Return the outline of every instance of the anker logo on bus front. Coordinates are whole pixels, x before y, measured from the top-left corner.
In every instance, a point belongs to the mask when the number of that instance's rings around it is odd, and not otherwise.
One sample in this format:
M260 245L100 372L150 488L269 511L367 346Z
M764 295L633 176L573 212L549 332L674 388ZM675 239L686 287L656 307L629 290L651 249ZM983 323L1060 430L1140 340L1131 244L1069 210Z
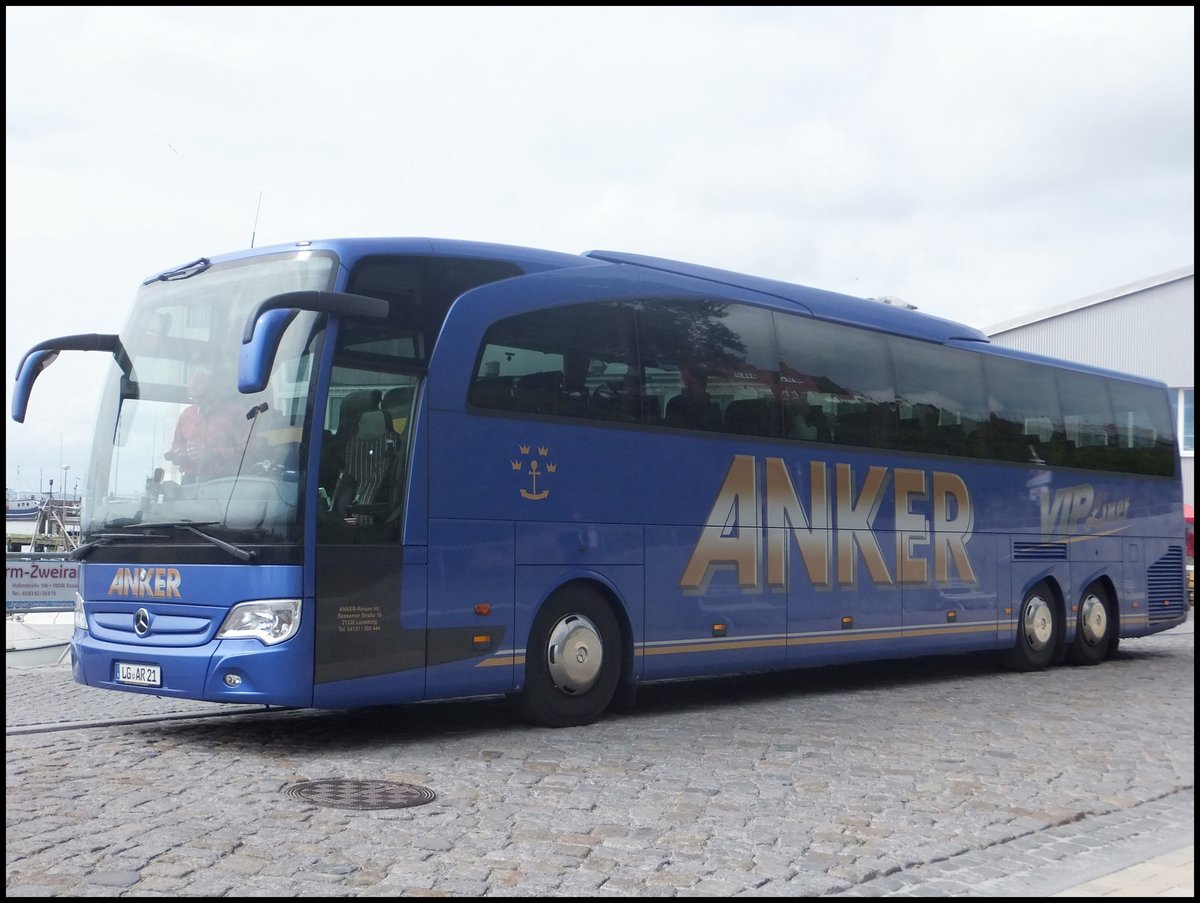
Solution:
M140 637L146 636L150 628L150 613L144 608L140 608L135 612L134 621L134 629L136 634Z

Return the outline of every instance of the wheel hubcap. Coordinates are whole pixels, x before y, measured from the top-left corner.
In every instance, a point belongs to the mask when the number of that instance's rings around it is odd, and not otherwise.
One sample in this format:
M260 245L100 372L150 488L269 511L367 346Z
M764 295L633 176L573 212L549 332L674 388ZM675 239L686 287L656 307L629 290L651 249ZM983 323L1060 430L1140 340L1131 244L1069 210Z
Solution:
M1104 639L1107 629L1107 612L1104 604L1096 595L1090 594L1082 602L1080 614L1080 627L1085 641L1092 646L1096 646Z
M550 676L559 690L570 695L576 695L586 692L595 684L600 674L603 657L602 641L598 630L591 621L581 615L573 614L560 619L550 633L547 645L547 660Z
M1033 597L1027 603L1023 620L1023 627L1025 636L1030 648L1036 651L1040 651L1046 647L1053 634L1053 614L1047 602L1040 597Z

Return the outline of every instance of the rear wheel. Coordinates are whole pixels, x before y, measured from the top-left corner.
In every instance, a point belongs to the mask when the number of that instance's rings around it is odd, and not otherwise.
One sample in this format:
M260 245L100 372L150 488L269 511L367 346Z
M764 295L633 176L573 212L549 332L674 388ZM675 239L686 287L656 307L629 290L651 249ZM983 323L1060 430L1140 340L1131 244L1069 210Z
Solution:
M1087 589L1080 604L1075 637L1067 653L1067 662L1073 665L1097 665L1108 656L1115 625L1112 606L1107 591L1100 584L1095 584Z
M1047 584L1039 583L1032 588L1023 599L1018 617L1017 636L1013 647L1001 653L1001 664L1008 669L1018 671L1032 671L1044 669L1052 662L1060 639L1061 630L1054 597Z
M565 589L547 601L535 619L526 653L525 689L517 701L520 713L530 721L550 727L580 726L598 719L613 698L621 672L621 635L617 620L608 602L593 590L576 587Z

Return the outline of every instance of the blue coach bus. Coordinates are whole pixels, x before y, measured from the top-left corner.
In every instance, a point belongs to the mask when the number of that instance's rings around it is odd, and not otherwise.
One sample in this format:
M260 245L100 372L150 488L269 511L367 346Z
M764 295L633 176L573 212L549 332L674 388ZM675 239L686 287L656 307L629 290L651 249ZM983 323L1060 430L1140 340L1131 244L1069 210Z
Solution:
M92 687L206 701L328 708L509 695L532 722L554 726L589 724L651 682L933 654L990 654L1013 670L1096 664L1113 655L1120 638L1152 635L1187 619L1179 457L1166 386L1149 380L998 348L976 329L889 304L686 263L602 250L579 255L444 239L382 238L301 242L201 259L145 280L120 333L65 336L35 344L18 368L12 417L24 421L35 376L63 350L101 351L113 359L98 411L83 507L80 587L70 656L75 680ZM177 443L198 371L227 397L220 465L192 471Z

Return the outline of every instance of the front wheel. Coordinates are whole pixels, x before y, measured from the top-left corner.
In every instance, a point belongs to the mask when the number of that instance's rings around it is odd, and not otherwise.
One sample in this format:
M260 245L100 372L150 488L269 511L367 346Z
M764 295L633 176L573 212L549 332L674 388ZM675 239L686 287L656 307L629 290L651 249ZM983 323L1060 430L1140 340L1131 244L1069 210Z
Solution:
M1033 671L1045 669L1053 660L1061 631L1054 598L1048 585L1040 583L1032 588L1023 599L1019 613L1016 640L1012 648L1002 652L1000 658L1002 666L1015 671Z
M1067 653L1067 662L1073 665L1097 665L1108 656L1115 626L1112 608L1107 591L1098 584L1088 588L1081 601L1075 637Z
M600 717L613 698L621 672L621 637L619 625L608 602L591 589L569 588L548 599L535 619L526 653L524 690L518 699L519 712L530 721L550 727L580 726L591 723Z

